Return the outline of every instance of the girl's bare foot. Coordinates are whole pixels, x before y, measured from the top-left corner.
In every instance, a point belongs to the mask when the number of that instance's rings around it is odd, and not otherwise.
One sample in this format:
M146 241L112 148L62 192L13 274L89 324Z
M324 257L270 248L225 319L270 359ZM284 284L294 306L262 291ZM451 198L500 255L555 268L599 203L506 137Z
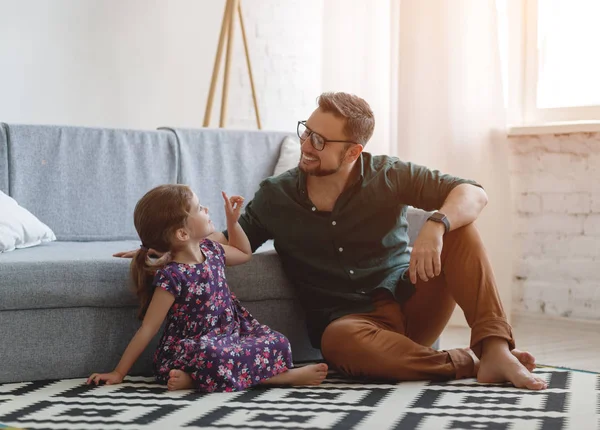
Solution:
M532 374L529 369L535 366L535 359L531 354L517 350L509 351L508 344L504 339L493 337L484 340L482 355L477 376L478 382L485 383L498 383L509 382L518 388L525 388L533 390L541 390L547 388L546 382L542 379Z
M320 364L309 365L297 368L290 369L287 371L262 382L264 384L287 385L295 386L310 385L320 385L327 376L328 366L324 363L318 363Z
M167 384L168 390L173 391L178 390L193 389L193 381L190 375L180 370L173 369L169 373L169 379Z

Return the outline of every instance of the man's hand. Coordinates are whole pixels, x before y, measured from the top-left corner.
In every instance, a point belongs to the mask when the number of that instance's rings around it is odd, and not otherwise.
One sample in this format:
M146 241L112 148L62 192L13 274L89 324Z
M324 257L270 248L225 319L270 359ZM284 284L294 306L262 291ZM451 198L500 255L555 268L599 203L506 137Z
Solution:
M137 249L135 250L119 252L113 254L113 257L126 258L133 258L138 250Z
M135 256L139 249L134 250L119 252L113 254L113 257L124 258L132 258ZM161 252L159 252L151 248L148 251L148 253L151 257L155 257L159 258L163 256L165 253Z
M416 284L419 277L422 281L427 282L428 280L440 275L441 271L441 255L443 244L443 235L445 231L445 227L443 224L431 221L427 221L423 226L416 239L412 250L409 268L410 279L412 284Z

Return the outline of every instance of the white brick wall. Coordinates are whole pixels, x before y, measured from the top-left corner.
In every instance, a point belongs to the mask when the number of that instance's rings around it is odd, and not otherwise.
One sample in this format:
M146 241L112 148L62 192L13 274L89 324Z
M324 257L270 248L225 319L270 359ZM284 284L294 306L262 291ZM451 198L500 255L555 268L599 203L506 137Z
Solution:
M600 196L598 185L600 181L600 133L575 133L571 134L511 137L509 141L511 149L510 168L516 215L515 244L515 264L513 284L513 308L517 311L527 311L575 318L600 319Z
M243 11L254 77L263 129L276 130L295 131L298 120L306 119L316 107L316 99L321 92L322 84L322 34L323 0L260 0L260 4L256 2L242 1ZM252 129L256 129L256 123L239 22L236 15L234 62L232 86L230 90L228 127ZM213 113L216 125L219 111L217 107Z

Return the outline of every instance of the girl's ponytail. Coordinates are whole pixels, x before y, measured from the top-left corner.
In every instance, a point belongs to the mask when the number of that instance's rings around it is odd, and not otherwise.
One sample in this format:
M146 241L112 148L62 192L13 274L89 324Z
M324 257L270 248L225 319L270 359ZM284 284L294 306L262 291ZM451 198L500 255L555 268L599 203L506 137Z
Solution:
M131 276L133 281L133 287L136 294L140 301L140 306L138 314L138 319L143 320L153 295L154 289L153 281L156 271L166 265L170 260L170 253L166 253L156 260L150 259L150 249L142 245L133 258L130 267Z

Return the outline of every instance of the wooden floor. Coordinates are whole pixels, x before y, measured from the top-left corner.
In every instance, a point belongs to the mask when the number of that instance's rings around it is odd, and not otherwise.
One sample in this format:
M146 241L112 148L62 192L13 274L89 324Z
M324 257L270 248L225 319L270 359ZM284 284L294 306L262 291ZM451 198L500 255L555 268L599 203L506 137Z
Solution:
M578 321L531 315L516 315L512 322L517 348L531 352L539 364L551 365L576 369L600 372L600 322ZM450 326L443 333L441 339L441 349L448 349L468 346L470 331L467 327Z

